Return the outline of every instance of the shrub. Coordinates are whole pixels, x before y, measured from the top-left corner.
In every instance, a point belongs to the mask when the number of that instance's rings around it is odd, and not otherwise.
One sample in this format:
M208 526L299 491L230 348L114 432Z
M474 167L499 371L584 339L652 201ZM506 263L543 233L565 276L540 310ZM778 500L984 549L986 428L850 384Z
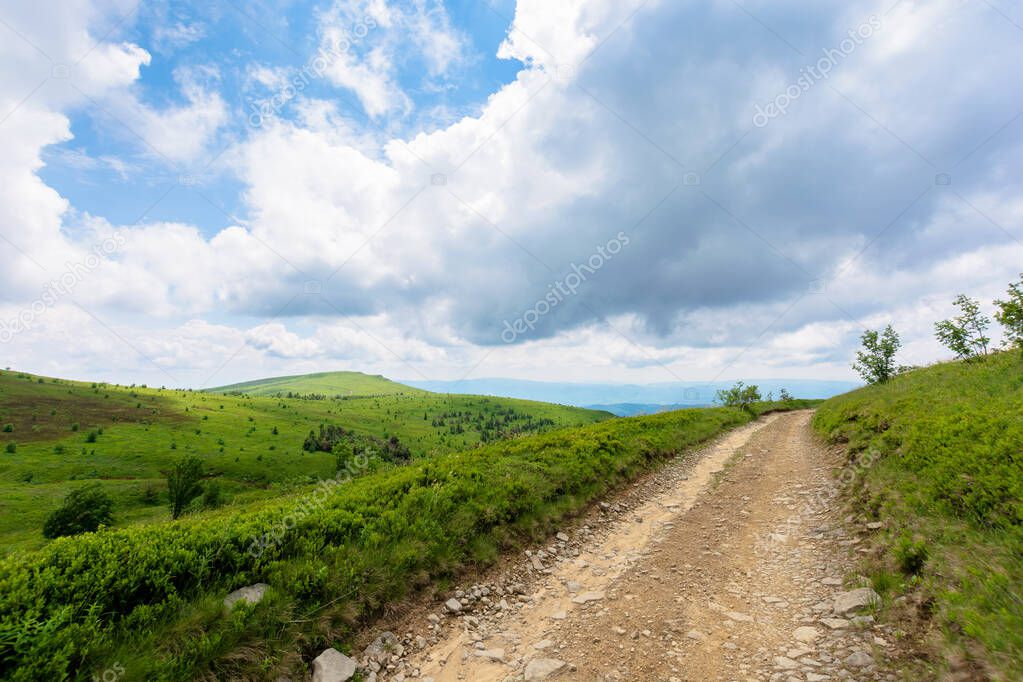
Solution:
M201 460L193 456L181 459L167 475L167 485L172 518L176 519L180 517L189 503L203 492L200 482L203 474L203 466Z
M91 484L75 490L66 496L61 506L47 517L43 527L43 534L47 539L95 531L102 525L111 525L113 520L113 503L109 496L104 492L99 484Z
M202 501L203 506L208 509L212 509L220 507L223 503L221 485L216 481L211 481L206 484L203 494Z
M900 571L906 575L919 575L928 559L929 553L925 540L919 539L912 539L904 536L895 547L894 554Z
M5 449L8 454L12 454L16 453L17 447L16 443L12 442L11 442L7 444Z
M159 501L159 492L156 487L150 484L145 487L142 492L141 497L143 504L150 505L156 505Z
M729 389L717 391L717 401L728 407L736 407L748 412L753 404L762 399L757 385L746 386L740 381Z

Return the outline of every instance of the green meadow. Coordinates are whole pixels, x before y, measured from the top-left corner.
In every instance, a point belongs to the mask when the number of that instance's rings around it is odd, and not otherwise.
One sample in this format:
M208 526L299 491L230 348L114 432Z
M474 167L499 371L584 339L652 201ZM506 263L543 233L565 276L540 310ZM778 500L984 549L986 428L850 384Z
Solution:
M215 481L222 491L220 504L232 506L275 497L334 475L336 464L331 453L304 451L305 437L327 423L380 439L396 438L418 459L474 447L484 442L610 419L609 413L514 399L435 394L359 373L330 373L288 383L278 378L254 389L257 393L314 394L317 398L282 398L245 395L239 386L224 388L232 394L74 382L8 371L0 373L0 553L37 548L46 543L40 532L45 518L73 487L98 482L115 501L115 526L164 521L169 518L164 473L185 455L200 456L206 470L206 482Z

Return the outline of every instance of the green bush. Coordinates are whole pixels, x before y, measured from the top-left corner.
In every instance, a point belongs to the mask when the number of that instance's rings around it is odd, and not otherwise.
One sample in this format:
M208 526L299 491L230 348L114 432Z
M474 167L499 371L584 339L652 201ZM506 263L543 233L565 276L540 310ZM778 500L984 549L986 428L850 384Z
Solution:
M16 453L17 447L16 443L12 442L8 442L5 448L7 454L12 454Z
M113 502L99 484L91 484L75 490L68 494L60 507L48 516L43 527L43 535L47 538L54 538L95 531L102 525L110 525L113 521Z
M746 386L740 381L730 388L726 390L718 390L716 397L718 402L728 407L735 407L746 411L750 411L753 404L761 400L761 395L759 391L759 387L755 385Z
M920 575L930 554L925 541L921 539L914 539L904 536L894 548L894 555L900 571L906 575Z
M167 475L168 496L173 520L179 518L190 502L202 493L201 481L203 474L203 465L200 459L193 456L182 458Z
M213 509L220 507L223 503L221 485L216 481L210 481L205 486L203 491L202 502L204 508Z

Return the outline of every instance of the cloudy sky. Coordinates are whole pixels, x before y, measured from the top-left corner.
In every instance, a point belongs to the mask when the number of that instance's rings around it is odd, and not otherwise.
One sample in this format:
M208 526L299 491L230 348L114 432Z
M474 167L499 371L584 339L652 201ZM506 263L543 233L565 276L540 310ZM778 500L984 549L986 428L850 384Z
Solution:
M848 364L862 329L892 323L904 335L903 364L941 359L931 328L961 291L991 302L1023 268L1023 8L1005 0L770 1L766 0L318 0L180 2L123 0L1 1L0 18L0 365L64 377L200 387L280 373L350 368L416 380L498 376L548 380L653 382L764 377L853 378Z

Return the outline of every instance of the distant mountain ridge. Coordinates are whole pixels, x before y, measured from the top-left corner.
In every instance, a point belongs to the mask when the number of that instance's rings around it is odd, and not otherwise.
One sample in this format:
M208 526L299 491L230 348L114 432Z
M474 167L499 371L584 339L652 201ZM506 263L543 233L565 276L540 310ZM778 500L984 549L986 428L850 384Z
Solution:
M207 392L226 393L241 393L254 396L271 396L290 393L306 395L317 394L330 397L339 396L362 396L408 394L416 395L424 393L424 390L395 382L380 375L370 375L353 371L336 371L309 374L274 377L238 383L211 389Z
M612 411L611 407L631 405L647 408L654 406L672 406L676 409L705 406L713 403L718 390L732 386L733 381L656 383L647 385L629 384L548 382L493 378L453 381L429 381L411 380L403 383L411 386L435 392L473 394L510 397L601 409ZM771 392L777 397L781 389L785 388L795 397L808 399L827 398L849 391L860 386L858 382L836 380L752 379L744 383L758 385L763 395Z

